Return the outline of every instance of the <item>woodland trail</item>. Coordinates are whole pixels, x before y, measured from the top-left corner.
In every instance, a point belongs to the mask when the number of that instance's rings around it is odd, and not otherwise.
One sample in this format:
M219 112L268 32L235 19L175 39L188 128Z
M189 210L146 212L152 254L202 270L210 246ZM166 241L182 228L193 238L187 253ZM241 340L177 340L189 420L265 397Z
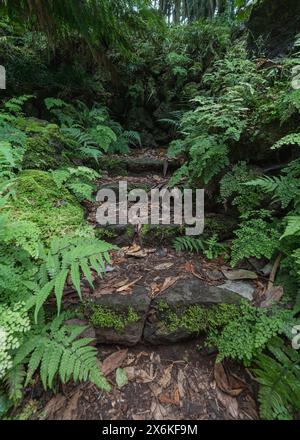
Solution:
M258 419L257 405L254 399L255 389L248 373L243 369L232 363L223 364L222 370L215 366L216 353L204 348L202 336L191 340L152 346L142 341L129 349L113 341L112 333L108 333L106 344L98 344L99 359L103 364L103 370L112 387L112 393L104 393L89 383L61 386L58 394L44 393L39 382L27 392L24 404L35 408L33 419L68 420L207 420ZM85 286L83 290L86 298L102 296L111 304L118 290L126 301L134 296L133 288L143 288L152 300L163 296L166 291L180 280L188 283L200 279L213 286L225 278L220 269L226 267L222 258L210 262L199 256L185 253L175 253L171 246L174 232L167 234L162 230L153 234L142 236L140 245L131 227L131 233L121 228L113 228L104 239L120 246L120 251L113 253L111 267L104 279L95 279L96 288L94 292ZM149 169L145 166L132 170L129 163L136 163L136 156L126 163L129 170L120 175L114 171L104 174L97 184L98 188L108 187L116 190L119 180L126 180L130 188L142 187L149 190L155 187L162 188L168 181L164 157L147 157ZM96 226L95 215L97 205L86 203L87 222ZM65 293L65 307L71 307L77 300L73 291ZM120 384L117 371L126 373L125 382Z

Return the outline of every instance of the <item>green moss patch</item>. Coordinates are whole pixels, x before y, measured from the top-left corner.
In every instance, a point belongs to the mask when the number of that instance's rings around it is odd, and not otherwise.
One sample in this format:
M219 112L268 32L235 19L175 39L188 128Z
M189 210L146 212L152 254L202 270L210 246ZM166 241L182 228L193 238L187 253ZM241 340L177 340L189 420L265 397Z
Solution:
M91 306L91 315L89 319L91 323L94 327L103 328L112 328L119 332L125 331L126 326L134 323L139 321L140 319L139 315L136 313L132 307L128 307L127 313L116 312L108 307L95 304Z
M183 329L191 333L206 333L212 330L224 327L228 323L239 316L239 307L232 304L223 304L206 307L199 305L193 305L181 310L172 310L165 300L160 300L158 303L158 309L159 317L166 327L171 332L175 332L179 329Z
M80 228L84 226L84 213L83 209L75 197L65 188L58 189L50 174L42 171L34 170L28 170L20 173L16 181L15 190L16 188L16 196L15 200L11 202L10 214L12 219L16 220L29 221L37 225L40 230L43 240L47 241L51 236L55 235L60 236L69 233L74 233Z
M47 170L65 166L70 166L71 162L66 153L70 147L74 146L74 141L66 137L59 128L59 127L53 124L46 124L41 121L29 119L22 119L20 123L20 128L26 132L28 136L26 143L26 149L22 165L23 169L34 169Z

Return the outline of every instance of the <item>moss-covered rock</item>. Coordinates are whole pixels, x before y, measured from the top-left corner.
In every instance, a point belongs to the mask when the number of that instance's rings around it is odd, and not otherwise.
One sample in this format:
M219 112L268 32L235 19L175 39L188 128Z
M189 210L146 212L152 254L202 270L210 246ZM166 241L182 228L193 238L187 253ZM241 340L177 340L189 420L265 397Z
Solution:
M27 170L20 173L15 183L16 197L10 204L10 217L16 220L24 220L29 221L37 225L41 232L42 238L46 241L53 235L59 236L69 233L73 233L84 226L84 213L83 209L75 197L65 188L58 188L50 175L46 172L35 170Z
M22 165L23 169L37 169L44 170L55 169L64 166L71 166L71 161L68 157L67 152L70 151L70 147L75 146L73 141L64 135L57 125L52 124L32 118L21 118L18 123L18 127L28 135L26 143L24 156Z
M118 313L110 308L109 307L93 304L91 308L92 313L90 319L91 324L96 328L108 328L116 330L118 332L123 332L128 324L129 325L138 322L140 318L138 314L134 310L131 306L128 308L127 313Z

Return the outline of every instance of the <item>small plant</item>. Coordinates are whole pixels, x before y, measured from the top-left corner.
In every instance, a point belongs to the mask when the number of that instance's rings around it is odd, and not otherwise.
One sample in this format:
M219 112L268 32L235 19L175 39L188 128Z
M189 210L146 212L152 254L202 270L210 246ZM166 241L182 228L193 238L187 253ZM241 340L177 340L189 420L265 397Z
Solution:
M80 336L88 327L68 324L65 324L66 315L62 314L48 324L42 323L34 329L31 333L27 334L25 339L14 358L14 368L20 368L20 366L26 366L27 368L24 386L28 385L36 371L40 369L41 380L45 390L54 388L54 380L57 375L62 383L67 383L72 379L74 382L91 380L96 386L108 392L111 388L101 373L97 360L97 349L89 344L94 340L91 338L80 338ZM8 376L8 385L10 385L10 376Z
M286 345L282 339L276 337L269 342L266 352L262 353L255 358L252 371L260 384L259 397L261 418L269 420L292 420L299 417L300 411L300 357L299 352Z
M236 237L232 244L231 253L231 262L234 267L237 263L245 258L253 257L260 258L264 257L268 259L271 259L275 252L280 246L280 233L276 224L271 219L271 214L267 211L262 210L250 212L242 216L242 221L239 226L239 227L234 233Z
M91 273L91 269L97 272L100 277L105 273L105 262L110 263L109 251L116 247L100 240L81 238L74 238L66 236L62 239L54 238L48 251L45 249L41 249L40 257L42 260L39 270L38 276L40 289L34 298L35 310L35 322L37 322L39 311L52 292L56 293L55 294L58 310L58 314L60 314L63 292L68 276L70 275L74 286L81 300L82 300L81 285L81 272L93 288L93 278Z
M225 358L229 358L241 361L246 365L250 365L254 358L262 352L274 336L285 333L292 325L294 321L293 314L290 310L286 310L278 308L274 308L269 310L252 306L247 301L242 301L239 316L228 322L221 331L211 331L207 340L207 345L212 345L217 347L219 352L218 361L220 362Z
M202 253L209 259L214 259L225 253L227 249L225 245L219 243L217 234L215 234L207 240L187 236L183 237L178 237L174 240L173 245L174 249L178 252L182 251L186 251L196 253Z

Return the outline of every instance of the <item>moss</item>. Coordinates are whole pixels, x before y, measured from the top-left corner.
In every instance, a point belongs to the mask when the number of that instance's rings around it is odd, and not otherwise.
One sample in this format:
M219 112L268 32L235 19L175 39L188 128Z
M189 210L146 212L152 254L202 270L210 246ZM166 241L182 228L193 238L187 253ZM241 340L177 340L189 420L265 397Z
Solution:
M180 329L186 330L190 333L195 333L208 332L225 326L229 322L238 316L239 316L239 307L232 304L222 304L209 307L198 305L193 305L188 307L183 310L172 310L169 306L166 301L162 300L158 302L157 309L161 319L169 331L174 332Z
M104 227L102 228L97 228L95 231L95 236L100 239L112 239L116 238L117 234L112 230L108 228L104 228Z
M158 226L143 225L142 227L141 234L144 241L147 242L153 243L154 241L165 242L169 242L175 239L181 232L181 227L179 226L172 226L156 225Z
M238 223L236 219L230 217L222 216L216 216L212 217L205 217L205 227L203 235L203 239L210 238L213 234L217 234L220 239L223 240L229 238L233 235L233 232L236 228Z
M53 235L61 236L68 233L74 233L84 226L84 213L83 209L75 197L65 188L58 189L50 174L42 171L34 170L28 170L20 173L16 181L15 190L16 188L16 199L11 203L10 214L11 218L18 220L24 220L29 221L37 225L40 230L42 238L46 241Z
M39 120L25 119L26 125L21 127L28 135L26 143L26 149L22 165L23 169L35 169L46 170L53 169L64 166L70 166L71 162L65 153L70 147L74 146L74 142L65 136L57 126L53 124L46 124Z
M123 332L126 326L136 322L140 319L139 315L136 313L132 307L129 307L127 313L123 313L117 312L113 310L108 307L99 305L92 305L91 308L92 313L90 319L91 324L95 327L106 328L112 328L119 332Z
M100 164L100 169L104 171L109 171L111 174L116 175L123 175L123 176L127 175L126 165L121 159L113 158L106 156L102 157L99 166Z

